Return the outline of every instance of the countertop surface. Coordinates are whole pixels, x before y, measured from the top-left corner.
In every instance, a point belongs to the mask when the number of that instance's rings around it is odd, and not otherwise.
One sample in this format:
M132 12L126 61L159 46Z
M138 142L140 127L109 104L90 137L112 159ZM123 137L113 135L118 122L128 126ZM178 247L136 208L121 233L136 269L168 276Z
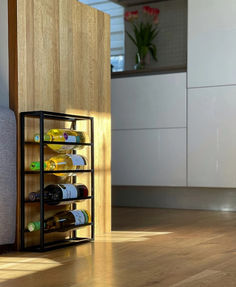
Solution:
M128 70L120 72L112 72L111 74L111 78L117 78L132 77L145 76L162 74L179 73L188 71L186 66L170 66L168 67L161 67L153 69L137 70Z

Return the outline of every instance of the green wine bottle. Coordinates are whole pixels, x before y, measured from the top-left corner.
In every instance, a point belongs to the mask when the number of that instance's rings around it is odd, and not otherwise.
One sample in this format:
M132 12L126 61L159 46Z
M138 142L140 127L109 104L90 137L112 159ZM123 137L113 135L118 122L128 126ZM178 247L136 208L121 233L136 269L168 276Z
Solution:
M75 228L81 225L87 224L91 222L91 218L90 213L86 210L73 210L69 211L64 211L57 213L53 216L45 220L44 225L45 232L50 232L54 231L59 232L64 232ZM28 224L27 229L31 232L36 231L40 229L40 223L41 222L37 221L36 222L32 222Z

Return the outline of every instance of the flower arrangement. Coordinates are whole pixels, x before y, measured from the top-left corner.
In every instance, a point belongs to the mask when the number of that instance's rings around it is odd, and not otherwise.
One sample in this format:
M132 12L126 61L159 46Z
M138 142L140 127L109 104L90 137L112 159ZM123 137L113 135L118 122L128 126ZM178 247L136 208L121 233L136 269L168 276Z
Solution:
M137 21L140 17L138 10L126 12L124 17L126 21L131 23L133 27L134 37L128 32L126 32L128 36L137 48L136 58L136 62L135 69L145 69L145 58L149 51L155 61L157 61L157 51L156 46L153 42L158 34L159 15L160 11L158 8L153 8L149 6L143 6L142 11L143 16L141 21Z

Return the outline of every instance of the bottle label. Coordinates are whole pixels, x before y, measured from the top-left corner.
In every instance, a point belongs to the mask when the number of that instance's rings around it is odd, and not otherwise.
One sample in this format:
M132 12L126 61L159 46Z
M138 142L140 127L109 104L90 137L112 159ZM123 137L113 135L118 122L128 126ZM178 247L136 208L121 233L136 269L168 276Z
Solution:
M74 215L75 220L75 224L76 226L79 225L85 224L85 217L82 211L80 210L71 210L73 211L69 211Z
M76 136L72 136L65 134L64 133L65 142L77 143L76 142Z
M78 166L85 165L86 163L83 157L78 155L67 155L71 158L73 165Z
M61 188L63 199L70 199L77 198L78 196L76 187L72 184L59 184L58 186Z

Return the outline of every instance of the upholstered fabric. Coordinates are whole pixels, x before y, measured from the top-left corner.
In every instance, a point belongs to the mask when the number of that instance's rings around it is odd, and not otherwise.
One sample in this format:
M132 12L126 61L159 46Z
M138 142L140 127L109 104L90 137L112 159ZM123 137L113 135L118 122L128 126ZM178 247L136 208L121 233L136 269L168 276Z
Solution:
M16 216L16 122L14 114L12 111L6 108L0 107L0 245L11 244L15 243Z

